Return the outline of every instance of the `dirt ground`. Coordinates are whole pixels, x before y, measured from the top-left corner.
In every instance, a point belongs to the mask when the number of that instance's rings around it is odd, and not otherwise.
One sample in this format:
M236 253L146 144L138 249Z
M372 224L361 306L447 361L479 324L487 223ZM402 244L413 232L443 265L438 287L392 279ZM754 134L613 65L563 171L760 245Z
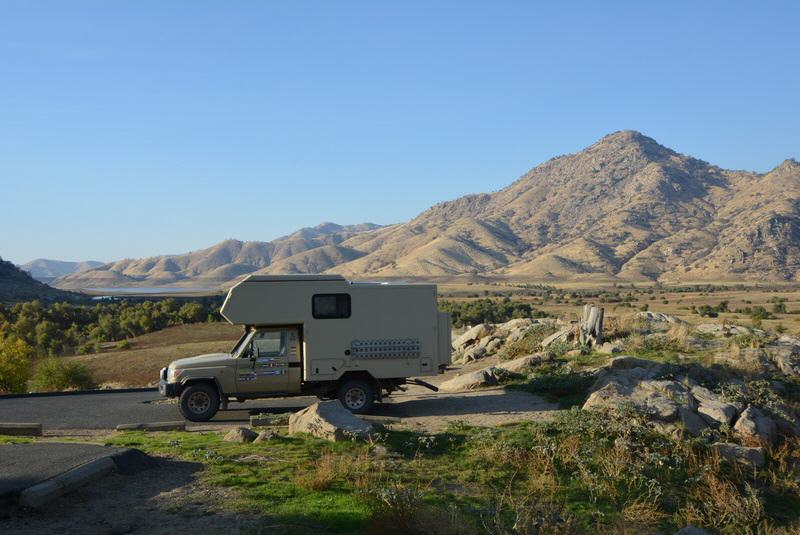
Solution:
M0 509L0 533L8 534L33 535L49 534L120 535L131 533L172 535L179 533L265 533L278 530L278 526L265 525L263 518L225 512L222 506L226 501L226 489L217 487L211 488L201 483L201 464L159 459L159 467L129 476L114 474L66 495L50 503L42 511L32 511L14 507Z

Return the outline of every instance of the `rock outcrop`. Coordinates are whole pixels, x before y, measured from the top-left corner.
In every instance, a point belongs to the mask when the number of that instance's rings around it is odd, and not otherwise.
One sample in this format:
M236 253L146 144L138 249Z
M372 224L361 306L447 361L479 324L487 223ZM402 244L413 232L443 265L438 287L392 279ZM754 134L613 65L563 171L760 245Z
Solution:
M338 400L321 401L291 415L289 419L289 434L306 433L331 441L342 441L356 439L368 439L373 433L372 425L362 420L344 408Z

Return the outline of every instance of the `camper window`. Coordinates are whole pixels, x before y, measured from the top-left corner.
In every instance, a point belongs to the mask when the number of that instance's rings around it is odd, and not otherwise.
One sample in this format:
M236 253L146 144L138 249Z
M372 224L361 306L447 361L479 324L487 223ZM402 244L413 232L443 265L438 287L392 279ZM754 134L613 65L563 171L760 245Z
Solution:
M349 294L315 294L312 299L312 314L315 319L327 319L348 318L351 314L351 302Z

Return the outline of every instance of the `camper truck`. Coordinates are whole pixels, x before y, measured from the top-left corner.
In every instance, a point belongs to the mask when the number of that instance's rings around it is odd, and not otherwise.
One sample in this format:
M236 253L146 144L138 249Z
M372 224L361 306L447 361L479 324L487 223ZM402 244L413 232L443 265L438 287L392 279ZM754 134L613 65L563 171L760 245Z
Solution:
M339 399L344 407L355 413L367 413L375 402L408 384L417 384L436 389L418 378L441 373L451 360L451 332L449 314L437 310L436 286L431 284L352 282L338 275L266 276L250 275L231 288L221 309L222 316L231 323L243 326L243 335L229 353L204 355L176 360L161 371L159 387L161 395L180 398L180 411L189 421L207 421L231 402L242 402L249 399L297 395L315 395L323 399Z

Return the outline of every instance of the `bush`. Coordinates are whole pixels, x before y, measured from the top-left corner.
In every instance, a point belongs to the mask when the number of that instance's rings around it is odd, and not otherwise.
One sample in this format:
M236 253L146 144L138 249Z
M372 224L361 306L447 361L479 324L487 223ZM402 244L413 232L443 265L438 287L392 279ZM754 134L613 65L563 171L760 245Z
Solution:
M119 350L126 350L131 348L131 344L129 340L126 339L121 341L116 344L116 348Z
M44 391L83 390L96 388L96 383L88 368L81 363L55 358L48 358L43 360L37 365L29 384L32 391Z
M505 344L498 354L500 360L510 360L522 356L531 354L541 350L541 343L546 337L555 332L555 328L548 325L535 325L527 330L523 337L519 340Z
M13 393L24 392L30 375L30 368L34 353L34 349L22 340L18 339L16 340L0 340L0 392L9 392Z

